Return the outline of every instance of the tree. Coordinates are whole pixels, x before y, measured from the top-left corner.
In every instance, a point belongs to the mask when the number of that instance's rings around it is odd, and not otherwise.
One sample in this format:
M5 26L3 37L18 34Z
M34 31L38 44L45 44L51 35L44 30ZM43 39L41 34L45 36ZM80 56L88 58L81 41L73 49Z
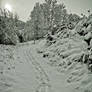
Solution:
M17 16L7 10L3 9L0 9L0 43L3 44L14 44L14 45L18 42L19 42L18 32L19 30L18 26L20 25L16 24L20 21L19 20Z
M36 3L30 15L30 17L29 24L31 28L27 27L28 30L30 30L30 34L35 34L34 35L33 38L35 39L39 39L39 38L44 36L47 32L51 32L52 34L54 26L56 25L56 26L60 25L65 22L65 23L67 22L68 14L66 8L64 4L59 4L58 5L57 0L45 0L45 2L41 4L40 3ZM31 38L32 35L29 37ZM27 33L26 31L25 35ZM26 26L28 26L27 24Z
M55 9L57 2L56 0L45 0L46 4L47 5L49 9L48 8L49 15L48 13L48 18L49 30L51 30L54 24L54 20L55 20L54 16L55 12Z
M40 4L38 3L37 2L32 12L31 13L31 19L33 27L34 32L33 30L34 34L34 44L35 42L35 41L38 37L39 26L41 22L40 21L41 17L40 12L41 14L40 8Z

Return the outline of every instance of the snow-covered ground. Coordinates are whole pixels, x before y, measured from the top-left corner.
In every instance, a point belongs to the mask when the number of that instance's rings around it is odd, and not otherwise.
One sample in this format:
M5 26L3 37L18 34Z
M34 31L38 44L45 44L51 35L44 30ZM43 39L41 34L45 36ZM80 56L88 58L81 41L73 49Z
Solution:
M47 65L48 60L47 58L43 58L42 55L37 53L37 49L43 45L45 41L42 41L41 45L37 44L40 42L37 42L34 46L33 42L29 42L21 44L19 44L16 46L15 47L11 46L0 46L0 92L83 92L83 91L78 89L79 81L77 84L76 81L72 82L73 83L68 83L67 79L72 79L70 73L72 71L68 71L63 73L57 71L56 67L51 67L48 63ZM83 73L87 71L84 64L84 66L80 66L82 65L80 63L76 68L76 69L81 72L77 76L76 70L73 70L76 72L72 73L72 74L76 75L74 81L76 79L76 76L79 77L80 74L81 77L82 73ZM80 70L81 67L84 70L82 71L80 71ZM86 73L85 79L86 78L88 78L87 75ZM91 82L87 81L88 85ZM84 92L88 92L90 91L86 91ZM84 83L83 83L84 85L86 84ZM75 63L74 65L76 65ZM80 80L82 79L78 79Z

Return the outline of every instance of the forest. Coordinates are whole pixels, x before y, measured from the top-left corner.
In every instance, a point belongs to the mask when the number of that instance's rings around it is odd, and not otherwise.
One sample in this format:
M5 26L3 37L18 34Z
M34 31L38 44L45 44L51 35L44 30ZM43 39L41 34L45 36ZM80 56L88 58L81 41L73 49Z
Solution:
M6 34L7 36L8 37L3 36L6 38L1 37L1 40L6 41L2 39L6 39L8 41L4 42L0 41L2 43L8 44L8 43L12 44L11 43L15 44L20 40L18 39L20 34L23 36L21 37L23 41L30 41L30 40L43 38L48 32L52 32L52 34L62 25L68 26L69 29L73 29L75 26L77 22L78 24L79 20L81 20L80 16L79 16L76 14L68 14L68 13L64 4L58 4L56 0L44 0L46 1L42 4L41 5L38 1L35 5L33 9L30 14L30 19L25 23L19 20L19 18L17 14L14 14L4 9L0 9L0 21L1 19L0 24L1 24L0 29L0 33L2 36ZM12 35L10 36L14 35L14 36L10 38L8 38L9 33L6 33L6 31L11 33L12 30ZM16 34L16 37L13 37L15 36ZM16 41L13 41L14 40Z

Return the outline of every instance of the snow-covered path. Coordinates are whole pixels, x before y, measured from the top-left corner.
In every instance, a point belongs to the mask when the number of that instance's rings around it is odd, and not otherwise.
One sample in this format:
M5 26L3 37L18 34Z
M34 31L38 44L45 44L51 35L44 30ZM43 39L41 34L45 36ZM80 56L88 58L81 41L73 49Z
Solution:
M36 75L34 71L33 65L28 63L30 62L29 61L26 53L23 53L28 49L23 49L26 47L21 48L23 47L19 47L17 48L16 49L14 55L14 59L15 57L14 61L10 62L12 63L10 64L15 66L15 69L11 69L10 71L6 72L4 76L7 77L8 75L8 79L10 79L9 83L10 81L11 83L11 87L9 87L8 92L35 92L36 86L37 88L38 83L36 79Z
M1 91L0 92L78 92L73 89L73 86L69 86L66 81L67 75L61 74L57 72L54 68L48 65L45 61L47 59L42 58L38 53L37 54L36 47L38 47L30 43L28 44L26 44L22 45L22 44L16 47L14 54L14 61L11 62L11 66L15 66L15 68L10 70L10 71L5 70L5 74L3 75L7 78L6 80L8 84L8 88L5 89L5 88Z

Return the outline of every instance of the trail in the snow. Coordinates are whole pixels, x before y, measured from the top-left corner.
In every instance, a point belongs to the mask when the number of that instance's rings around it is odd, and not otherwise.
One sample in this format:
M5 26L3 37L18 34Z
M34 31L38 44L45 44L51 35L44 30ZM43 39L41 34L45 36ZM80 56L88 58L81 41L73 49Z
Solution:
M28 60L27 60L30 66L31 63L33 65L37 75L36 77L39 81L39 84L37 88L36 87L36 92L51 92L51 84L49 82L50 80L46 72L45 71L38 62L37 62L32 54L33 54L31 51L31 49L29 50L24 54L26 55Z
M1 89L0 92L77 92L79 91L75 91L74 87L76 86L73 84L71 86L67 84L66 80L67 76L67 74L64 74L66 75L57 72L54 68L50 66L46 63L47 59L42 58L37 52L37 44L33 45L35 44L30 43L28 44L21 44L17 45L14 51L13 55L14 59L7 62L7 64L4 71L5 71L4 74L5 78L4 76L3 81L4 79L6 80L5 83L6 83L5 86L2 86L4 84L0 84L0 87L2 87L2 91ZM10 68L8 71L7 68L10 67ZM15 67L14 69L11 67ZM6 87L7 84L8 87Z

